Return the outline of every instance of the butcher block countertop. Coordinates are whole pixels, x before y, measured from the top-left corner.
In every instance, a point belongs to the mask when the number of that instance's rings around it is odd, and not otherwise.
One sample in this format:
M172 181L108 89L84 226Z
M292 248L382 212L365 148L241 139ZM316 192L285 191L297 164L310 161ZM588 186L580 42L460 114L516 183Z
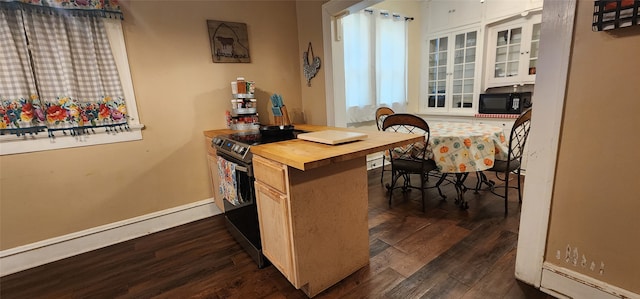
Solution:
M358 130L350 128L344 128L299 124L294 125L295 130L310 132L325 130L339 130L364 133L368 136L363 140L335 145L331 145L297 139L252 146L251 151L254 155L258 155L271 160L302 170L306 170L365 156L374 153L382 151L390 147L394 147L421 140L423 136L408 134ZM230 130L213 130L204 132L205 136L211 138L217 135L226 134L234 132Z

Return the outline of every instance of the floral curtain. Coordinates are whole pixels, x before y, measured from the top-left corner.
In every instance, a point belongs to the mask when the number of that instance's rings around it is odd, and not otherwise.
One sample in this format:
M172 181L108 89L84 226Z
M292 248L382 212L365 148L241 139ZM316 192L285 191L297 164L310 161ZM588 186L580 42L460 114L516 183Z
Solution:
M18 135L43 131L44 127L52 138L55 131L69 132L73 135L87 133L97 127L104 127L109 131L120 129L128 129L124 96L118 73L102 21L103 11L97 8L111 1L58 1L56 5L73 8L74 14L43 13L32 8L26 9L24 3L46 3L34 0L28 1L12 1L10 5L2 5L8 2L0 2L0 25L8 25L0 29L0 38L12 42L0 44L0 84L0 116L3 120L0 124L0 133L9 133ZM99 11L97 15L89 13L78 14L76 9L80 3L88 3ZM20 6L17 10L16 3Z
M122 19L122 14L118 0L0 0L0 4L6 7L37 12L45 12L51 14L82 16L88 16L88 15L100 17L118 18Z
M0 133L7 133L19 135L27 133L35 133L43 131L45 127L43 110L39 100L34 78L31 68L31 61L27 49L26 34L22 25L23 21L21 12L17 10L8 10L0 8L0 44Z

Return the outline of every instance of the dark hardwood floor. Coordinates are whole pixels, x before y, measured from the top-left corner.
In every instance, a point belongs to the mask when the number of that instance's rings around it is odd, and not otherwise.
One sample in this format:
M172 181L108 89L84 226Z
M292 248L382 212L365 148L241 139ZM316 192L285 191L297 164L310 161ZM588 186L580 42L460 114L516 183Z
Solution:
M420 190L414 190L404 195L396 189L392 208L388 207L386 190L380 183L380 169L369 172L369 198L370 264L320 294L315 298L554 298L514 279L514 269L520 212L516 192L512 192L508 217L504 217L503 200L488 192L474 194L471 190L465 194L471 208L461 212L453 202L455 191L451 184L443 188L449 200L441 202L435 189L430 189L426 213L421 213ZM272 265L260 270L226 230L222 214L209 218L34 268L0 278L0 298L289 298L307 298L303 292L295 289ZM467 186L475 184L475 176L470 176Z

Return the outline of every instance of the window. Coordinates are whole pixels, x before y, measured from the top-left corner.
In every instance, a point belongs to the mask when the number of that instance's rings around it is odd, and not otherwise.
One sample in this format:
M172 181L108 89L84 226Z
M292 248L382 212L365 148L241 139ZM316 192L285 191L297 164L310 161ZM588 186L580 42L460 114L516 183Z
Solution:
M39 7L35 9L30 5L17 1L0 3L0 32L3 42L0 64L0 101L2 101L0 127L4 135L0 136L0 154L10 154L118 142L142 139L139 124L120 20L95 16L88 12L77 9L65 12L53 7ZM20 112L16 107L16 98L41 109L30 110L24 104ZM55 105L66 106L66 112ZM91 65L98 65L99 69L93 70ZM100 11L99 15L103 16L109 12ZM110 1L106 0L105 8Z
M406 110L407 31L405 17L383 11L375 11L371 9L367 9L344 17L342 22L344 45L345 98L347 110L347 123L354 123L374 120L375 115L375 109L380 106L388 106L399 112Z

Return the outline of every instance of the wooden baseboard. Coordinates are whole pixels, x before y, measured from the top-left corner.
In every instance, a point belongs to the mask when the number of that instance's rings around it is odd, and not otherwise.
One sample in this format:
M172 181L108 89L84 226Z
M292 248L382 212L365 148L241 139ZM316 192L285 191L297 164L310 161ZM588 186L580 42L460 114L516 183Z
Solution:
M212 198L168 209L81 231L5 250L0 251L0 276L4 276L55 261L118 243L160 231L223 213L216 206Z
M598 298L605 299L628 298L640 298L640 295L620 288L577 272L545 262L543 265L540 289L544 292L559 298Z

